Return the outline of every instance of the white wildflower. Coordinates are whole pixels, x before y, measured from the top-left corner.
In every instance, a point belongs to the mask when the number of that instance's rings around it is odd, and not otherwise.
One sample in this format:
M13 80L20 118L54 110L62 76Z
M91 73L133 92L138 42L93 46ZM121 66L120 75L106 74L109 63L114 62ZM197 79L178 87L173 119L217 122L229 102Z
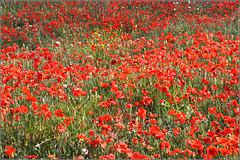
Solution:
M88 150L84 148L82 150L82 154L87 155L88 154Z

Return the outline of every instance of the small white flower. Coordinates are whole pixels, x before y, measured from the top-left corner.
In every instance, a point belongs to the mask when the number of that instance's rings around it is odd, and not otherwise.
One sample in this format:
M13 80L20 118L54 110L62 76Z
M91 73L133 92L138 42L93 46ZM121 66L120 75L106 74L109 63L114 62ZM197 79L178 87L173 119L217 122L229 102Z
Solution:
M93 56L91 55L87 56L87 57L91 58Z
M174 8L174 12L176 9L177 8Z
M179 4L179 2L176 2L176 4Z
M187 2L190 4L190 1Z
M106 49L109 50L109 48Z
M32 27L32 25L29 25L29 27Z
M191 8L191 6L188 7Z
M38 144L34 147L38 147L36 148L40 147L40 144Z
M60 44L60 42L58 41L55 42L58 44Z
M87 155L88 154L88 150L84 148L82 150L82 154Z
M98 34L99 38L101 35L102 34Z
M63 88L67 88L67 84L65 84L64 83Z
M115 133L113 133L109 134L113 137L115 137Z
M111 44L107 44L108 48L110 45Z
M199 8L196 9L199 10Z

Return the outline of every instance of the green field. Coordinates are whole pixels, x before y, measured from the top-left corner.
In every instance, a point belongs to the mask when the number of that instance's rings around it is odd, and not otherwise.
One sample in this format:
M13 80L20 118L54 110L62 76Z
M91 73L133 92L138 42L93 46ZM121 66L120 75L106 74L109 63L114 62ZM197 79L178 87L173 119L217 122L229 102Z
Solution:
M239 153L239 1L182 1L166 2L158 1L74 1L70 2L60 1L29 2L3 1L1 5L1 159L8 159L119 159L238 159Z

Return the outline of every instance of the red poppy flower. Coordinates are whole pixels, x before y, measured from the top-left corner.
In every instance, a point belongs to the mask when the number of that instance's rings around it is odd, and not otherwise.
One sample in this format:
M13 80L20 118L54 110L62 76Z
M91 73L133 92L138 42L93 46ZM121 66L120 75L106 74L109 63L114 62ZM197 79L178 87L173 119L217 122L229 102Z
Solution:
M154 158L158 158L158 160L161 156L160 152L159 154L157 154L153 155Z
M170 143L166 141L162 142L160 144L160 149L170 149Z
M66 129L66 127L60 124L60 125L56 127L56 130L58 130L62 133L64 133Z
M93 88L95 89L90 90L90 92L93 92L97 90L99 88L97 87Z
M186 152L190 155L194 157L196 156L196 154L190 150L189 149L185 149L185 153Z
M206 79L202 79L202 83L205 84L209 84L209 81Z
M175 148L173 152L176 153L182 154L186 155L185 151L181 151L181 150L177 148L176 150Z
M128 145L123 142L119 142L121 143L118 143L113 146L115 151L121 152L122 153L126 153L127 154L132 152L132 150L128 148Z
M114 65L118 62L115 60L116 59L112 60L110 64L113 65Z
M160 139L161 141L165 140L165 133L161 132L158 133L157 134L156 132L155 137Z
M5 155L7 155L11 157L13 157L13 153L15 153L16 149L15 151L14 147L10 146L5 147L8 149L6 150L5 151Z
M49 159L59 159L53 155L50 155L49 153Z
M81 94L82 96L86 96L87 94L87 92L86 91L82 91Z
M36 102L37 100L35 97L30 94L28 94L26 100L33 101L31 102Z
M64 117L65 115L66 114L60 112L64 112L62 111L64 110L60 109L55 111L55 115L58 117Z
M101 82L100 81L100 85L104 88L108 87L108 84Z
M207 147L206 151L208 156L213 157L217 156L218 152L218 149L214 146L211 145Z
M238 104L236 99L233 99L231 102L231 103L233 106L237 106L238 108L239 104Z
M179 134L179 130L178 129L174 129L173 127L173 132L175 137L176 136Z
M22 88L22 92L25 94L27 94L27 95L31 93L27 86L23 86Z
M93 115L94 114L93 111L88 111L87 114L89 114Z
M148 156L142 155L138 152L133 152L135 153L130 153L127 155L131 158L129 159L150 159Z
M108 154L110 155L100 156L99 159L116 159L116 158L113 153Z
M30 155L25 157L28 159L37 159L38 157L34 155Z
M82 156L76 156L78 157L74 157L74 159L84 159L84 157Z
M141 97L144 99L140 101L142 102L141 103L145 105L148 105L153 104L153 100L149 97L145 96Z
M146 90L144 89L143 88L141 93L144 95L148 95L150 93Z
M21 106L20 107L20 113L24 114L22 113L28 113L29 110L28 107L27 107L23 105Z
M137 110L140 112L137 112L137 114L141 119L146 120L146 114L147 110L146 110L142 107L141 107Z
M130 108L133 107L133 104L126 104L126 108Z
M140 106L140 103L139 102L135 102L134 105L136 106Z
M214 85L213 85L211 87L213 90L217 90L219 88L217 87Z
M216 113L216 109L218 108L214 107L211 107L213 108L208 108L208 110L211 114L215 114Z
M76 134L76 138L84 141L88 139L85 135L86 134L81 133L77 135Z
M208 137L204 137L206 138L203 138L203 140L205 143L206 144L211 144L212 142L212 138Z
M71 120L70 117L65 117L64 122L63 123L67 126L69 126L73 121L74 123L74 117L71 117Z
M149 133L150 135L154 135L160 132L160 128L158 126L154 126L154 125L150 128L149 129Z
M90 130L90 136L94 136L94 132L95 133L93 130Z
M226 148L219 148L220 153L225 156L228 156L226 155L231 154L231 150Z

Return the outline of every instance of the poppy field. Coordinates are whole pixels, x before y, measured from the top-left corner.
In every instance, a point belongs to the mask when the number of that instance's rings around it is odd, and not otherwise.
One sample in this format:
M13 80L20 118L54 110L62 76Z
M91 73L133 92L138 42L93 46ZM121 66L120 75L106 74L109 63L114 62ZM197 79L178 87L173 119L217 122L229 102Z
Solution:
M239 153L239 1L38 1L2 1L1 6L1 159L238 159Z

